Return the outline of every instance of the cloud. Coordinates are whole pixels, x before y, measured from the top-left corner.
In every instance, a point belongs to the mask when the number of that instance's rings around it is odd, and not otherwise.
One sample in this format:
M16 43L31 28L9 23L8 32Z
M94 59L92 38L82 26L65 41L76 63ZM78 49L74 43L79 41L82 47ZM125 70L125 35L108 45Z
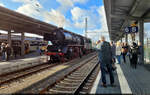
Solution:
M25 4L23 5L16 10L16 11L21 13L32 17L35 17L40 13L36 10L39 10L31 4Z
M87 0L73 0L73 2L78 3L84 4L89 1Z
M84 19L81 24L81 22L77 22L71 23L71 21L65 17L66 12L73 8L75 3L79 3L84 4L89 0L55 0L61 5L56 9L52 9L48 12L44 12L44 16L42 17L44 17L44 21L48 22L49 24L49 22L56 25L60 27L74 27L74 26L82 28L84 27Z
M73 8L75 3L85 4L88 0L56 0L60 5L57 10L58 10L62 13L64 13L72 8Z
M11 0L14 2L25 3L25 4L30 3L34 3L32 4L37 3L39 4L38 0Z
M56 0L60 5L57 9L59 12L64 13L74 6L74 4L72 0Z
M23 4L15 10L20 13L21 13L34 18L38 19L42 17L42 14L43 10L41 9L43 9L42 5L37 1L39 0L13 0L14 2L18 2Z
M101 23L97 20L99 17L97 13L96 15L96 11L94 11L91 9L88 10L82 9L78 7L74 7L71 11L72 17L72 19L76 28L84 28L85 26L85 18L87 18L88 25L88 29L93 29L97 28L97 26Z
M65 16L58 11L53 9L52 8L50 12L44 12L43 17L44 17L44 21L48 22L49 23L50 22L58 26L59 27L64 27L68 25L69 23L68 24L69 20L66 19Z
M0 6L6 7L5 6L3 3L0 3Z
M88 22L88 32L99 32L97 33L90 33L87 35L91 38L93 38L98 39L101 32L103 32L102 34L108 38L108 31L106 19L105 13L104 6L98 6L100 7L95 6L91 6L91 7L87 9L83 9L74 5L77 3L84 4L89 0L55 0L61 5L55 9L50 9L50 11L48 11L44 10L43 6L37 1L39 0L13 0L14 2L18 2L22 3L22 7L21 5L16 11L27 15L32 17L37 18L37 16L41 18L46 22L49 23L53 24L59 27L68 28L72 30L84 30L85 26L85 18L87 18ZM71 19L65 17L66 12L70 12L71 14Z
M104 6L100 6L97 10L98 12L100 17L99 18L101 25L101 29L106 32L108 32L107 22L105 13Z
M98 40L101 35L105 36L107 38L105 39L109 41L110 39L109 40L109 35L108 30L106 17L105 13L104 6L101 6L97 8L97 11L99 15L97 18L97 23L98 21L101 26L102 27L94 29L90 29L87 31L91 33L88 34L89 37L96 41L97 40Z

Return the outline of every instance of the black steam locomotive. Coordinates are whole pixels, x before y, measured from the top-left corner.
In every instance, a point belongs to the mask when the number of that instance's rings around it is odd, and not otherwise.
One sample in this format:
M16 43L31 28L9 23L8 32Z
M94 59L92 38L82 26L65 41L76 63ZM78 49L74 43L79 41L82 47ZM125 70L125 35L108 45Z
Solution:
M82 57L83 54L87 54L87 53L91 52L92 48L92 43L90 39L74 33L67 31L62 28L57 28L59 29L54 30L52 34L46 33L44 35L44 40L49 41L51 41L52 45L48 45L47 48L47 50L45 54L49 56L50 56L50 61L57 62L55 61L59 61L63 62L67 60L72 59L79 56L80 57Z

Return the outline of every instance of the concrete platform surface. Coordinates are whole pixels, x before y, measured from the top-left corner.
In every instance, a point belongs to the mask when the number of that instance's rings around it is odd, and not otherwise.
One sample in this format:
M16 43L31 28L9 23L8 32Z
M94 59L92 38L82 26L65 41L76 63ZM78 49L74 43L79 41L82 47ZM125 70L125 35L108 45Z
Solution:
M20 59L13 60L2 62L0 62L0 74L2 74L14 71L29 67L36 65L41 64L47 61L46 58L47 60L47 56L43 56L45 55L41 56L38 56L34 57L36 56L32 57L30 55L30 59L28 56L28 58Z
M116 87L113 87L109 86L106 88L102 87L101 84L102 84L101 79L101 70L99 73L91 90L91 94L128 94L145 95L150 95L150 71L148 71L143 65L139 65L138 64L137 69L135 69L131 68L129 60L127 58L127 62L129 63L124 64L126 63L120 64L122 65L116 64L117 70L114 72L115 82ZM107 85L111 84L110 83L109 80L109 76L107 73L106 77L107 81Z

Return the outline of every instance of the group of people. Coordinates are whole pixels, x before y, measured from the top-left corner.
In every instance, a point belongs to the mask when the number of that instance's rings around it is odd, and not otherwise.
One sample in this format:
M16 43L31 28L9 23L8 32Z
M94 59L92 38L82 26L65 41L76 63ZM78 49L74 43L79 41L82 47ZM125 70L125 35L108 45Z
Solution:
M116 44L112 42L108 43L110 42L105 41L105 37L103 35L99 41L98 40L96 44L99 45L98 51L98 55L100 66L102 82L102 86L105 87L107 87L106 82L106 73L108 73L110 77L110 84L111 86L115 86L114 83L114 77L113 72L116 68L114 64L115 62L116 64L116 60L114 59L117 59L118 63L118 64L122 64L121 59L123 59L123 63L126 63L126 58L128 55L130 60L131 66L131 67L136 68L137 63L139 62L141 64L138 60L138 59L142 60L140 59L141 57L141 49L142 47L140 43L137 45L134 41L130 47L127 43L125 43L117 42Z
M135 68L136 70L137 64L141 64L141 60L142 56L141 54L142 50L141 51L142 48L141 43L138 43L138 45L134 42L133 41L131 46L126 43L122 43L118 42L116 44L116 51L115 49L116 53L116 57L118 61L119 64L121 64L121 62L122 64L121 59L123 59L123 63L127 63L126 62L126 60L127 56L128 56L130 60L129 59L131 67Z
M16 43L13 43L11 47L10 46L9 44L3 42L3 43L0 44L0 61L6 61L10 60L11 55L13 54L14 58L17 58L17 55L20 55L21 57L21 47L18 47L20 46Z
M0 49L1 59L3 61L7 60L7 61L10 59L11 51L12 53L10 45L5 43L1 43Z

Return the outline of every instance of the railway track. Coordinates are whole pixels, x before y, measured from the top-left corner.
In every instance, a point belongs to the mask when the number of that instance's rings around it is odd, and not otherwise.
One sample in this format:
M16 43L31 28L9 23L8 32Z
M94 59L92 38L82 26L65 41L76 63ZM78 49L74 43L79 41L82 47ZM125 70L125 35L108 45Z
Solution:
M40 91L41 94L67 94L65 93L71 94L88 93L90 89L91 88L97 74L98 70L98 65L97 58L95 58L90 60L85 64L83 64L70 72L67 74L61 79L55 83L52 84Z
M14 81L23 77L25 77L29 75L32 75L33 74L41 71L55 66L59 64L53 64L43 63L45 64L35 66L33 67L27 68L20 70L14 72L1 75L0 76L0 87L5 84L7 84Z
M36 74L37 73L45 70L51 68L55 66L60 65L59 63L52 64L46 63L38 65L32 67L26 68L12 72L1 75L0 76L0 88L4 86L2 85L6 85L11 83L12 82L16 82L16 81L25 77L30 76L33 74ZM65 63L60 63L63 64L69 64L69 62ZM75 60L71 60L70 62L74 61Z

